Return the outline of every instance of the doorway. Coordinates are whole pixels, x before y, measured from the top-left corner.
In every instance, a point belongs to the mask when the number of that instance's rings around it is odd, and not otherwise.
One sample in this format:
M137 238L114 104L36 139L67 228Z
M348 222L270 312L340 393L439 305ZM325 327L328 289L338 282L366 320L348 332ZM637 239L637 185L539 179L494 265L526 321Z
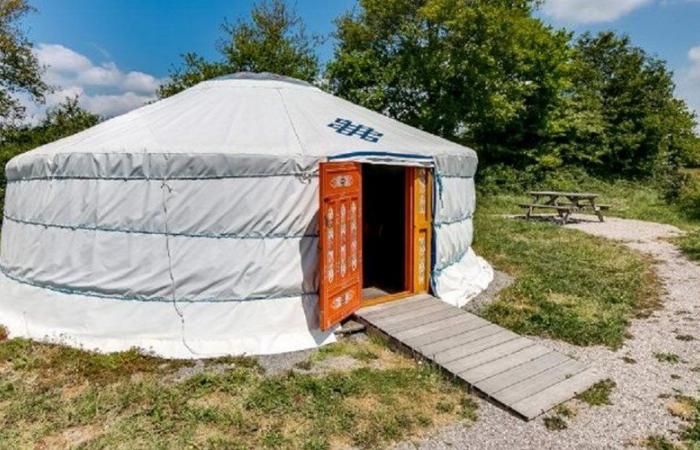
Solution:
M363 300L371 300L383 297L392 296L408 291L406 267L408 252L406 245L407 227L406 200L407 196L406 169L400 166L365 164L362 169L363 227Z
M364 164L350 161L320 162L319 247L319 326L324 331L339 323L363 305L367 306L428 292L430 283L432 224L432 174L430 168Z

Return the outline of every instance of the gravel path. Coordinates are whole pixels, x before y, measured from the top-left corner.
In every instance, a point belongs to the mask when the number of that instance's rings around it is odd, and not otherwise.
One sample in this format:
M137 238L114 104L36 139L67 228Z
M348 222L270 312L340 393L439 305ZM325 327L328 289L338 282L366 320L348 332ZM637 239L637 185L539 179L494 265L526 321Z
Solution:
M611 405L593 407L574 399L566 404L576 411L576 416L567 420L568 429L550 432L544 425L544 416L527 423L484 400L479 400L479 420L471 426L456 424L440 430L423 441L402 443L397 448L454 449L604 449L640 448L645 438L659 433L675 441L674 431L683 423L668 413L667 407L673 399L666 396L680 393L698 396L700 385L700 322L700 267L683 257L672 244L662 239L678 235L679 230L673 226L639 221L610 218L604 223L592 222L578 216L581 221L567 226L592 234L622 241L627 246L650 255L655 259L657 272L667 291L662 297L664 307L646 319L634 320L629 330L631 337L620 350L612 351L605 347L578 347L558 341L537 338L543 344L591 364L600 372L618 383L611 395ZM671 353L680 356L681 362L674 364L661 362L653 355L658 352ZM693 336L696 340L681 340L676 336Z

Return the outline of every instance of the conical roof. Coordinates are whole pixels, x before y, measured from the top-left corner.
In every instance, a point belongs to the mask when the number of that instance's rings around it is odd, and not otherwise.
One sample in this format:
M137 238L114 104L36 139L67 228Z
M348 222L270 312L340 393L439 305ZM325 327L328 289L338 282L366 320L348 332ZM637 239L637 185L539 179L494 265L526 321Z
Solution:
M106 121L74 135L40 147L24 155L20 159L59 153L230 153L250 155L297 155L321 157L358 152L408 153L428 156L444 154L474 156L472 150L430 134L329 94L303 81L271 74L240 73L206 81L175 95Z

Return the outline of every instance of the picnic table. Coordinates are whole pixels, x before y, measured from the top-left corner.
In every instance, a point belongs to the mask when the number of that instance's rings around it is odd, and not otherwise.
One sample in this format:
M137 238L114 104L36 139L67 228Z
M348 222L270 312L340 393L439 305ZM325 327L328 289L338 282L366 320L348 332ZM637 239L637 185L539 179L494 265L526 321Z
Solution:
M563 192L553 191L532 191L527 194L532 195L532 202L518 205L526 210L526 219L530 219L535 209L547 209L556 211L563 224L566 224L570 216L573 212L577 212L589 210L593 212L601 222L604 222L602 211L610 208L610 205L595 204L598 194L592 193Z

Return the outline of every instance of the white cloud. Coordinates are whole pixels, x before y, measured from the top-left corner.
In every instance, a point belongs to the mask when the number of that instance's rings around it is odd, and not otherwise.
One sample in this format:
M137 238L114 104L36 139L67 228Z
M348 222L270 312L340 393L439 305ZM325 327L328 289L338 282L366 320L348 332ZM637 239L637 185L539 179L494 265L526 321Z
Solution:
M155 92L161 81L149 74L136 71L124 72L112 61L96 64L87 57L73 50L58 44L39 44L34 50L40 64L45 67L44 80L56 90L47 96L45 105L38 106L20 97L27 108L28 120L35 123L44 115L46 108L59 104L67 97L78 97L81 105L88 110L104 117L110 117L124 113L155 99Z
M645 5L653 2L655 0L546 0L541 9L545 14L555 19L566 22L577 23L587 23L606 22L613 21L634 10Z
M687 55L688 59L688 65L677 73L676 78L676 82L677 86L676 93L679 97L684 99L687 103L696 113L700 114L700 44L689 50ZM700 123L696 129L700 134Z

